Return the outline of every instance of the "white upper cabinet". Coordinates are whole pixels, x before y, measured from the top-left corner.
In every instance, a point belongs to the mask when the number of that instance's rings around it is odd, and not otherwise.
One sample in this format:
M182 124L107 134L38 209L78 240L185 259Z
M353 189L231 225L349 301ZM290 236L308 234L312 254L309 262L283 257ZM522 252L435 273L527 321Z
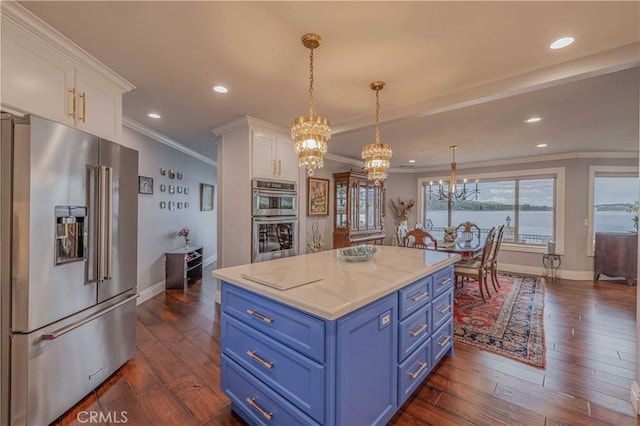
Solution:
M2 108L10 112L38 115L68 125L109 140L119 141L122 131L122 94L135 87L123 79L37 17L15 2L2 2L1 41Z
M290 137L272 132L268 131L252 129L252 178L261 178L285 180L289 181L298 182L298 175L297 156L294 151L293 143Z

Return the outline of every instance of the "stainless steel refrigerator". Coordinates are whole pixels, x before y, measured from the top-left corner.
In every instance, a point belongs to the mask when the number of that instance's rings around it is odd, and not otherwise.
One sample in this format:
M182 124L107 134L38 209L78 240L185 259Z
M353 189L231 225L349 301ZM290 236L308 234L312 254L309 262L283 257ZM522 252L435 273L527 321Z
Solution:
M35 116L17 117L3 113L1 123L0 164L0 257L2 360L2 424L46 425L65 412L107 378L134 354L136 342L137 217L138 151Z

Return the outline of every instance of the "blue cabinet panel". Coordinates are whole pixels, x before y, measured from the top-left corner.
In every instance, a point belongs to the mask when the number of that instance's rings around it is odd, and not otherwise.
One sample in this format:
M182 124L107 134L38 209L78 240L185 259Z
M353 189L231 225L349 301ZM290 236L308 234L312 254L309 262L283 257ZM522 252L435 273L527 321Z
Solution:
M452 265L433 274L433 284L434 298L441 294L445 292L453 289L454 269Z
M397 407L397 391L395 386L397 377L396 365L397 361L397 297L394 293L338 320L337 329L337 371L336 394L337 414L336 423L340 425L383 425L392 417Z
M443 326L433 333L432 340L432 361L435 366L445 354L452 349L453 343L453 321L451 317Z
M432 323L433 329L436 330L445 322L452 317L454 300L453 299L453 291L441 295L433 301L432 306L432 316L433 314Z
M414 283L398 291L399 297L399 319L402 320L412 313L424 306L432 300L432 286L433 280L431 275L421 279Z
M223 352L251 373L263 381L303 411L321 423L324 421L324 399L325 393L324 366L249 327L241 322L227 315L222 315L221 330L225 337Z
M324 362L325 326L324 321L288 307L282 304L234 286L222 281L222 305L223 311L283 343L311 357L320 362Z
M410 357L398 366L398 406L401 406L420 384L432 369L433 365L431 361L432 343L431 339L427 339L421 346L414 351Z
M304 425L319 425L315 421L305 415L290 403L253 376L233 361L223 354L221 358L221 385L222 389L232 402L233 409L244 417L246 421L253 425L277 425L281 426Z
M399 324L398 332L399 346L399 352L398 356L400 361L404 360L410 353L427 340L431 333L431 304L427 304L409 317L403 320Z

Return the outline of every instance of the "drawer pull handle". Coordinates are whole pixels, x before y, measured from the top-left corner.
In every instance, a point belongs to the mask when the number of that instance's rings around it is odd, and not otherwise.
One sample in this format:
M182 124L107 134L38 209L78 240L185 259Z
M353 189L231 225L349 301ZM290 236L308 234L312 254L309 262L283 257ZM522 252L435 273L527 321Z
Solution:
M413 373L409 372L408 374L414 379L427 367L427 362L422 362L424 363L419 363L420 367L417 371Z
M256 410L264 417L268 420L271 420L273 416L272 412L268 413L254 402L256 398L252 398L246 397L246 402Z
M411 299L413 302L417 302L423 299L429 295L429 291L425 291L411 298Z
M255 351L247 351L246 354L250 357L262 364L262 365L270 370L273 366L273 362L268 362L262 359L262 358L255 354Z
M246 312L253 316L254 316L260 319L269 324L273 322L273 319L265 316L251 309L248 309Z
M428 325L426 324L422 324L419 329L414 332L413 332L408 333L413 337L415 337L422 333L426 328L427 330Z
M448 335L444 340L444 341L438 343L438 345L442 347L444 346L451 340L452 336L450 335Z
M451 305L449 304L438 310L438 312L440 312L442 314L446 313L451 307Z
M452 281L451 277L449 277L439 283L440 287L441 286L445 285L451 282Z

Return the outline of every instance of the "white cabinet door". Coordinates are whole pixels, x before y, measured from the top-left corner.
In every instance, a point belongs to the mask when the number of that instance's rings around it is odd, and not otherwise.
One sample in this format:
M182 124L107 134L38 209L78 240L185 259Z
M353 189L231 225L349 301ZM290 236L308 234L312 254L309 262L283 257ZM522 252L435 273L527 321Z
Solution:
M290 137L282 135L278 135L277 140L277 150L279 179L298 182L298 175L299 171L298 164L298 157L294 150L294 144Z
M262 131L254 130L252 138L252 172L254 178L265 178L272 179L277 178L276 142L276 135Z
M39 41L22 31L14 27L11 23L2 21L2 59L1 63L2 85L2 103L10 108L27 113L31 113L73 126L72 109L72 97L68 91L72 89L74 71L73 64L51 50L43 48Z
M98 77L93 75L89 72L78 69L76 70L77 112L76 124L78 128L87 132L104 138L113 141L118 141L121 132L119 118L122 114L121 95L117 90L111 88Z

